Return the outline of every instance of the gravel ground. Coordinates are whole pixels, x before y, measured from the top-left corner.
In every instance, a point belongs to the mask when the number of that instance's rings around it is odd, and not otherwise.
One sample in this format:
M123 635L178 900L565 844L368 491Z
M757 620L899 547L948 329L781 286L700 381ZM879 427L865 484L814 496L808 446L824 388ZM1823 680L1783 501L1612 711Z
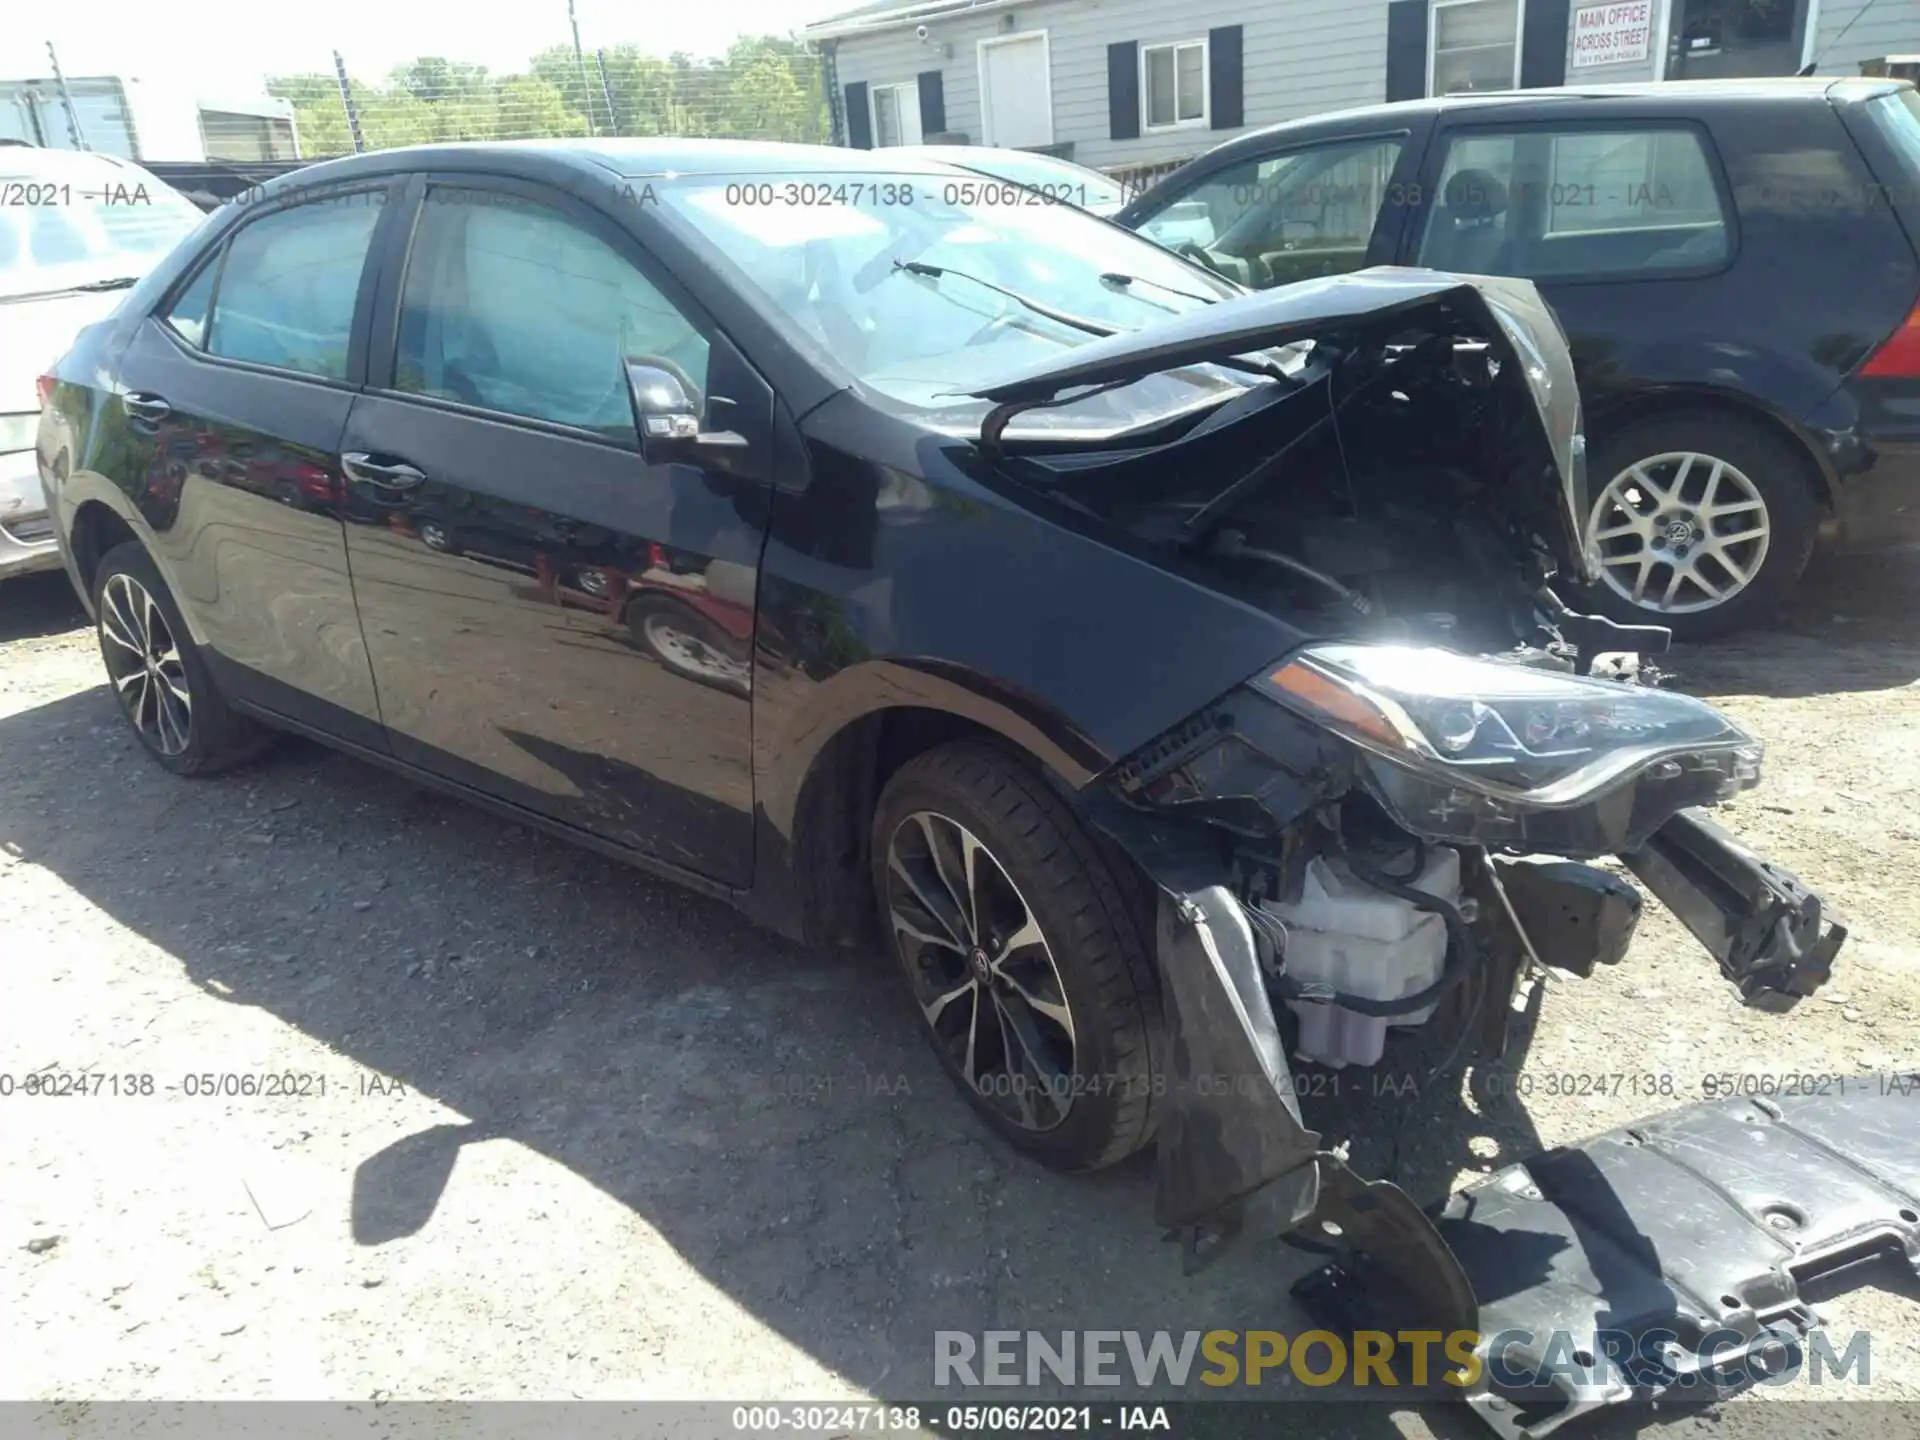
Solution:
M725 908L302 742L215 782L181 782L142 758L106 693L91 634L57 574L0 590L0 1073L54 1067L153 1080L159 1093L0 1100L0 1274L11 1333L0 1350L0 1398L37 1401L214 1398L747 1398L929 1395L935 1329L1304 1328L1284 1289L1311 1262L1275 1245L1189 1279L1152 1227L1150 1162L1079 1180L1050 1176L996 1145L948 1090L886 969L865 957L809 952L754 930ZM1674 656L1681 686L1712 697L1769 742L1769 783L1731 808L1730 825L1824 891L1855 929L1830 990L1787 1018L1743 1011L1690 937L1652 906L1630 962L1588 980L1547 985L1523 1066L1535 1092L1483 1112L1444 1086L1412 1100L1324 1103L1308 1118L1357 1140L1356 1168L1394 1171L1420 1197L1507 1159L1697 1097L1706 1074L1877 1070L1920 1060L1920 641L1920 558L1822 561L1781 630ZM1920 1282L1893 1266L1818 1301L1835 1328L1872 1330L1874 1396L1920 1399ZM1616 1412L1584 1432L1747 1431L1787 1406L1745 1400L1705 1410ZM1359 1434L1486 1434L1464 1410L1351 1406L1341 1426ZM1675 1097L1547 1095L1548 1076L1634 1072L1670 1076ZM187 1076L299 1076L292 1096L186 1096ZM1898 1414L1859 1406L1826 1433L1900 1432Z

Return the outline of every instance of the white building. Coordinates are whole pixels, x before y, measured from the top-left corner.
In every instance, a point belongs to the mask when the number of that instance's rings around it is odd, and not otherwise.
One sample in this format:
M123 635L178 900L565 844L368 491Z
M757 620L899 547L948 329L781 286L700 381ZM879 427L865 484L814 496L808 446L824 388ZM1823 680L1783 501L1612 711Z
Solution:
M1242 130L1354 105L1459 91L1639 80L1793 74L1812 64L1820 74L1849 75L1893 56L1911 61L1920 49L1920 0L1333 0L877 0L812 24L805 32L828 56L837 138L864 147L947 137L978 143L1047 150L1102 169L1129 169L1185 159Z

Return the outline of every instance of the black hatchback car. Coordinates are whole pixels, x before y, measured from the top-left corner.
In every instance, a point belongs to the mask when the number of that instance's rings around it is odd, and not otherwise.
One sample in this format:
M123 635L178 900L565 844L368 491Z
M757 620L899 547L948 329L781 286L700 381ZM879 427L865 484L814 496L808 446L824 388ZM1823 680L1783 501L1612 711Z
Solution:
M1497 1053L1514 987L1538 960L1581 971L1622 956L1640 900L1632 884L1576 861L1616 853L1684 919L1747 1001L1784 1008L1825 980L1842 935L1804 886L1743 850L1695 811L1758 783L1760 744L1701 701L1632 681L1634 658L1668 637L1569 609L1548 582L1583 573L1580 406L1563 335L1530 282L1382 268L1254 295L1076 208L987 201L955 171L818 148L589 142L400 150L313 166L215 214L47 377L38 454L68 573L94 613L110 687L148 752L178 774L214 772L292 729L725 898L805 942L887 944L943 1064L996 1131L1050 1165L1088 1169L1159 1139L1162 1219L1193 1238L1319 1218L1371 1246L1459 1270L1420 1211L1359 1184L1304 1125L1286 1055L1365 1068L1407 1026Z
M1585 599L1616 617L1656 621L1691 639L1746 625L1791 589L1822 530L1851 545L1920 540L1919 391L1920 98L1904 81L1785 79L1664 83L1451 96L1320 116L1234 138L1165 178L1115 218L1248 286L1265 287L1387 262L1534 279L1568 333L1586 407L1592 491L1584 528L1601 578Z

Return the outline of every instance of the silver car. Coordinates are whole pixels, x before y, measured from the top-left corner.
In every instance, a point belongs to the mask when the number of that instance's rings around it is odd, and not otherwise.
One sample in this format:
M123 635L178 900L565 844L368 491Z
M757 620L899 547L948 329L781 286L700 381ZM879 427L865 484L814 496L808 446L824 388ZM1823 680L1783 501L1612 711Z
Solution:
M34 456L41 401L36 386L83 328L113 311L123 292L202 221L202 213L176 191L131 162L107 156L8 143L0 146L0 579L58 567L59 559Z

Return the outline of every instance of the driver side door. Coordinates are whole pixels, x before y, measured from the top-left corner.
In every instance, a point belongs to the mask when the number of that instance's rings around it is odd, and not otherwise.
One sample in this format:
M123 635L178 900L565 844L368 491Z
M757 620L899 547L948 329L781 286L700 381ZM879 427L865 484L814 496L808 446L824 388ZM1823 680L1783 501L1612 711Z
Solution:
M1408 131L1293 140L1271 150L1240 155L1192 177L1189 182L1157 198L1151 211L1125 220L1144 237L1193 258L1256 290L1390 262L1407 210L1418 207L1418 146Z

